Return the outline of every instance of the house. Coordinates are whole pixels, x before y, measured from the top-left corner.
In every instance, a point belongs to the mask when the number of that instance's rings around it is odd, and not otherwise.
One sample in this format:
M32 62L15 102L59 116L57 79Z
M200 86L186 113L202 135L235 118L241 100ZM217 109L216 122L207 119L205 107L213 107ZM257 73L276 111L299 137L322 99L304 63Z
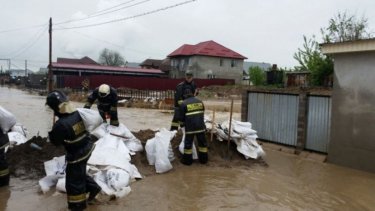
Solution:
M160 66L163 60L151 59L147 59L143 61L139 66L140 66L145 69L159 69Z
M297 72L287 72L285 73L286 77L285 84L286 87L308 87L309 85L309 77L311 73L308 71L299 71Z
M187 69L193 71L195 78L208 79L218 78L227 79L235 79L236 84L241 83L243 74L243 62L246 57L230 49L219 44L211 40L209 41L203 42L193 45L185 44L178 48L168 55L171 62L171 71L169 71L169 78L183 78Z
M374 88L375 74L375 38L371 39L333 43L321 44L322 53L332 56L334 60L334 78L332 100L331 135L328 153L328 162L342 165L353 168L375 172L375 143L374 139L375 123L375 114L374 110L375 106L375 92Z
M107 66L101 65L97 63L89 57L84 57L80 59L57 58L57 62L52 62L52 69L53 75L59 76L64 75L76 75L80 76L101 75L114 75L141 76L162 77L165 75L161 70L157 69L145 69L134 67L129 67Z

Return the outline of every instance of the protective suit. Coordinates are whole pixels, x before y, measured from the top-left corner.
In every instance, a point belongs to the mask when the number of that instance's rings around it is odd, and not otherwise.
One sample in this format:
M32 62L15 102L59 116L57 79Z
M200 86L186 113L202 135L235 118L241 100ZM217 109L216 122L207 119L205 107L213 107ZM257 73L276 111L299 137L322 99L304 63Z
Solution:
M53 110L55 115L59 117L58 121L54 124L52 129L49 133L50 142L56 145L63 145L66 150L66 160L67 164L66 169L66 185L68 208L72 210L82 210L86 208L86 194L89 193L89 201L94 200L95 196L100 192L101 188L92 178L86 175L86 166L88 161L95 146L85 128L83 121L81 117L62 92L58 91L53 91L48 94L46 104Z
M90 109L93 103L97 100L98 100L97 106L100 114L105 122L106 122L106 115L107 113L110 117L110 124L115 126L119 126L117 107L118 99L116 90L112 87L106 84L103 84L97 88L90 94L84 107Z
M200 163L205 164L208 160L208 152L207 143L205 135L206 128L204 122L204 109L205 111L204 105L202 101L194 97L192 92L186 89L184 94L186 99L181 103L180 108L180 115L179 119L183 124L186 133L184 145L184 153L180 163L187 165L191 165L193 161L192 154L192 147L194 138L196 135L198 142L198 156Z
M180 83L176 86L176 90L174 98L174 114L171 125L171 131L174 130L178 130L179 127L181 123L179 122L178 117L180 116L179 112L179 108L182 102L186 99L184 96L184 94L186 90L190 90L194 95L197 95L197 90L196 85L192 79L192 72L189 72L189 70L186 74L186 80Z

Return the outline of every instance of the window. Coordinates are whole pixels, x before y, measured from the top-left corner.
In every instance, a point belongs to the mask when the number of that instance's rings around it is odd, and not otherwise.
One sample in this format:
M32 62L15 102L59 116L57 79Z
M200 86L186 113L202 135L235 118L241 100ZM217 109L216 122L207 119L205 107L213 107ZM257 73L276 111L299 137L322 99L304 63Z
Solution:
M220 66L223 66L224 60L222 59L220 59Z
M231 67L236 67L237 65L237 61L235 60L231 60Z

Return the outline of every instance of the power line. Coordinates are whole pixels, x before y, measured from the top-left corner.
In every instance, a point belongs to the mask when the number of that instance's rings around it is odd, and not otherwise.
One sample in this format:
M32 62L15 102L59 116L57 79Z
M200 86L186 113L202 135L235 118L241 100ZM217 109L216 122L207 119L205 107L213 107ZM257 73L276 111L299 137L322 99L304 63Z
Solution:
M37 25L25 27L22 27L16 28L5 30L0 31L0 33L4 33L17 31L28 30L26 29L40 28L46 25L44 24L41 24Z
M59 25L74 22L85 20L100 16L111 13L118 11L135 6L145 3L152 0L146 0L136 3L135 4L123 7L114 10L110 10L110 9L115 8L121 5L134 1L136 0L132 0L109 8L105 9L94 13L90 15L88 15L88 17L77 19L69 20L61 22L56 23L53 25ZM111 11L106 11L109 10Z
M185 1L180 3L168 6L154 10L147 12L146 12L132 16L118 19L116 19L109 21L102 22L100 23L83 25L79 26L71 27L62 27L55 30L64 30L71 29L84 28L98 26L116 22L123 21L131 19L148 15L156 13L162 11L170 9L176 7L186 4L191 3L198 0L188 0L190 1Z
M34 41L28 42L31 44L26 45L22 50L22 48L15 52L14 54L17 54L10 57L13 58L14 58L22 54L30 48L39 41L39 40L43 35L46 30L47 30L48 26L47 26L43 29L45 30L40 31L39 35L38 35Z

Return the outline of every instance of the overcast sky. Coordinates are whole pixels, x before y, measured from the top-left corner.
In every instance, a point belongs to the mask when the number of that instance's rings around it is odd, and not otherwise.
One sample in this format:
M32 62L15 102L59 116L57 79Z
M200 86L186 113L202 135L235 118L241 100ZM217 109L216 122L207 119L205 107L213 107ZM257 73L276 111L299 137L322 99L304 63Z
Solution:
M128 62L141 62L147 58L162 59L183 44L196 44L204 41L213 40L247 57L248 61L272 63L282 67L292 67L298 64L292 56L303 43L303 35L311 36L315 34L320 39L320 28L327 26L329 19L339 12L346 11L359 17L366 16L369 21L369 28L375 31L375 0L229 0L198 0L191 2L187 0L41 0L0 0L0 59L6 59L11 58L12 68L25 68L25 60L28 60L28 68L36 70L47 65L48 61L48 21L51 16L53 20L53 62L57 57L74 58L80 58L86 55L97 61L101 49L106 48L120 52ZM183 2L189 3L134 18L128 18L178 4ZM125 18L125 20L101 25L96 24ZM0 60L0 65L7 70L7 63ZM82 27L88 25L97 25L92 27ZM74 29L67 28L78 27Z

